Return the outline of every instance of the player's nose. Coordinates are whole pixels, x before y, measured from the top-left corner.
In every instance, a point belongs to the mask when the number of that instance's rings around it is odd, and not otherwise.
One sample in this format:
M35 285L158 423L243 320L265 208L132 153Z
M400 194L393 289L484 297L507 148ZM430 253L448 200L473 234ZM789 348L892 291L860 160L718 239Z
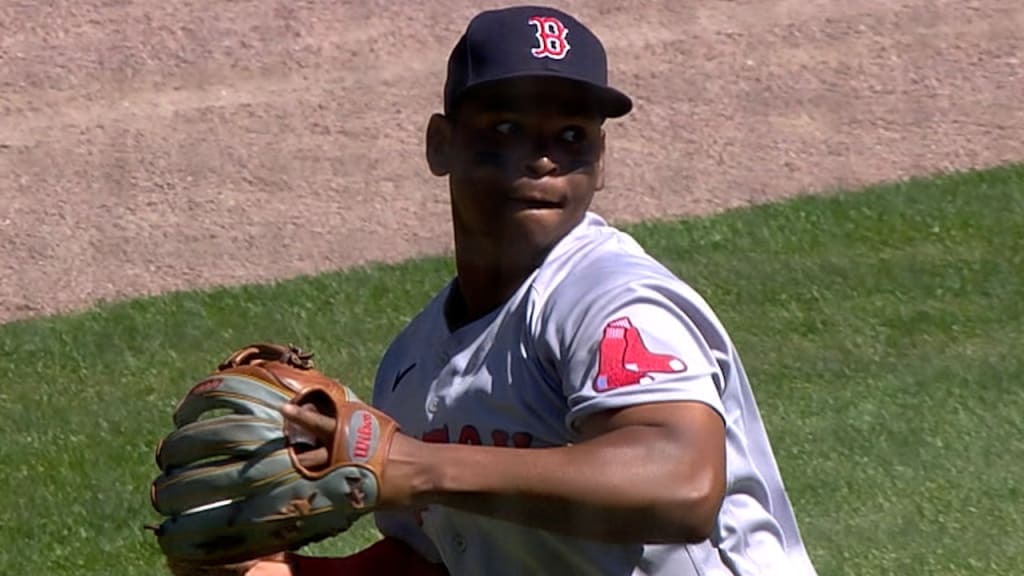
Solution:
M530 177L539 178L553 174L558 171L558 165L548 154L537 154L526 162L526 172Z

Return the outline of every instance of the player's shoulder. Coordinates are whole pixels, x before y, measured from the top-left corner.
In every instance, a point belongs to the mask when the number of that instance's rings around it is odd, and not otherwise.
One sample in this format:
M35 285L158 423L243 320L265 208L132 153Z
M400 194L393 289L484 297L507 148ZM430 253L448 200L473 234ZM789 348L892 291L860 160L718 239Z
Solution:
M702 295L688 283L652 256L629 234L609 224L595 214L588 214L587 218L554 250L534 280L532 290L534 316L531 323L542 332L541 325L562 325L565 330L577 319L593 316L600 317L630 303L645 302L680 310L687 316L702 323L719 324L713 311Z
M533 283L534 294L543 300L560 297L578 301L587 296L634 286L658 286L670 291L692 292L691 288L680 278L647 252L631 235L609 224L597 214L588 213L584 220L554 249L539 271Z

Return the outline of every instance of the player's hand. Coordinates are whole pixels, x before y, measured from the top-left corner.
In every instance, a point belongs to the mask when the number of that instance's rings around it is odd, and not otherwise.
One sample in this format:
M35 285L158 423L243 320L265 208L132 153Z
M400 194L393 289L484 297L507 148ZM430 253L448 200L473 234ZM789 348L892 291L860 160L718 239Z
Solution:
M168 566L173 576L293 576L291 569L287 561L286 552L255 560L227 565L208 566L168 561Z
M387 489L378 505L388 508L405 508L418 506L428 503L423 500L427 495L416 493L415 487L424 485L426 476L424 463L426 456L423 451L428 445L397 431L393 437L387 458L382 483ZM286 434L292 442L301 437L307 445L319 446L297 451L298 461L308 469L319 469L329 464L330 456L327 446L333 445L337 427L336 420L308 406L298 406L291 404L282 407L281 412L286 421Z
M283 406L281 412L286 421L285 433L290 443L296 446L309 446L311 448L297 449L297 456L300 464L309 469L321 469L329 464L330 456L327 447L333 444L333 439L337 423L335 419L320 413L310 404L299 407L288 405Z

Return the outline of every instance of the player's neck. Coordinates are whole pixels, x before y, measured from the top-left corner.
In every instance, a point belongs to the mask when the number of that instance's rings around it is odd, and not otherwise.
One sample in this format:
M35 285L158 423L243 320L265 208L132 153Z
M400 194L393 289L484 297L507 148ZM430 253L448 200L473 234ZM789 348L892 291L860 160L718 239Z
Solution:
M486 315L506 302L537 267L539 260L535 259L527 260L520 255L512 255L503 258L481 253L479 245L470 247L456 242L457 294L452 295L447 303L445 312L449 327L453 331Z

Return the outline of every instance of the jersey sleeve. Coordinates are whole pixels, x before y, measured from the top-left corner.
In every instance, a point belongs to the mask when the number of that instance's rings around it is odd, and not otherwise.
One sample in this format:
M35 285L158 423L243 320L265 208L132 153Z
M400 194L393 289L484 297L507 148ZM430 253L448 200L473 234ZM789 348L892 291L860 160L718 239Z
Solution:
M573 297L573 290L568 290L552 299L541 322L541 344L549 369L556 373L568 405L566 425L576 432L580 422L589 415L607 410L654 402L691 401L706 404L724 417L721 395L722 376L712 351L693 318L695 303L689 300L683 286L675 286L670 279L646 278L641 281L625 282L603 288L596 284L584 294Z

